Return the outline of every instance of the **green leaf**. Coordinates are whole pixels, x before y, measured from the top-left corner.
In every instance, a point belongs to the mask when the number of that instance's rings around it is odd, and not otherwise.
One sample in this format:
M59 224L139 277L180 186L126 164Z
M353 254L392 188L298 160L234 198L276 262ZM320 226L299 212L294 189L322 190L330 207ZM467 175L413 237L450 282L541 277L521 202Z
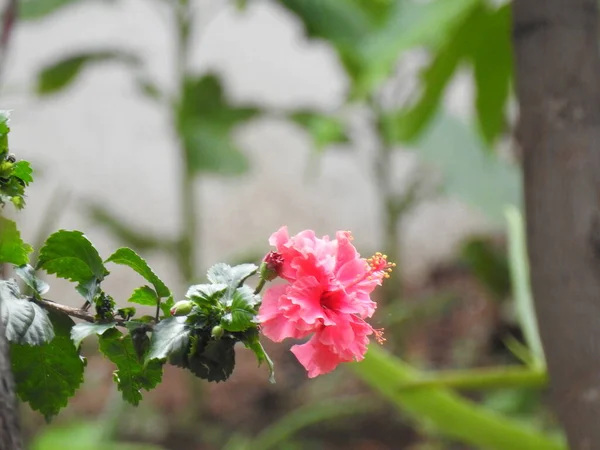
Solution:
M21 265L26 264L29 260L28 254L33 251L32 247L24 242L21 238L20 233L17 228L16 223L1 216L0 217L0 263L10 263L16 265Z
M334 144L348 143L349 139L346 133L344 125L340 120L335 117L306 112L292 114L291 119L305 129L312 137L314 145L318 151L322 151L327 147Z
M31 167L29 162L21 160L14 163L13 168L13 173L12 175L18 178L27 184L33 182L33 170Z
M354 79L358 78L365 71L366 63L358 50L361 42L381 25L381 20L371 14L365 6L366 2L362 0L279 0L279 3L292 12L302 21L308 37L328 40L334 47L338 53L349 75Z
M223 263L218 263L209 268L207 273L207 277L210 282L214 284L224 284L236 288L248 278L258 271L258 266L254 264L244 264L233 266Z
M421 75L421 80L423 87L423 92L418 102L408 110L400 113L397 118L396 139L402 142L412 143L420 136L435 116L446 88L453 76L461 60L468 54L471 36L470 26L460 29L435 55L432 62Z
M186 298L194 301L199 306L208 306L217 304L219 300L225 293L229 285L226 284L217 283L219 284L201 284L190 286L186 294Z
M230 105L225 98L219 79L213 75L206 75L201 77L186 80L182 102L179 106L177 128L182 138L186 153L188 166L191 171L197 173L203 172L227 175L235 175L245 172L249 166L246 158L233 142L231 134L236 126L258 115L258 110L251 108L241 108Z
M58 277L79 283L76 290L91 303L99 290L99 284L108 273L97 251L84 234L78 231L70 231L60 230L49 237L40 250L37 269L43 269L50 274L54 274Z
M6 337L10 342L19 344L34 345L38 346L46 342L51 341L54 337L54 331L47 312L38 305L33 302L21 297L18 286L14 280L0 280L0 319L4 325Z
M0 159L5 159L8 154L8 135L10 131L10 128L8 124L10 120L11 111L7 110L0 110Z
M47 283L36 276L36 273L34 268L28 264L24 264L15 268L15 273L35 292L39 295L42 295L49 291L49 287L48 283Z
M522 185L519 166L503 160L497 155L485 151L485 145L473 128L450 116L440 114L432 123L430 131L414 145L423 161L440 169L443 176L444 190L450 196L463 200L466 204L479 210L496 226L505 226L504 209L507 204L520 205Z
M211 382L218 382L227 380L232 373L235 365L235 352L234 350L235 340L225 338L217 340L209 340L205 345L192 346L192 350L190 355L188 355L188 367L190 371L200 378L205 379Z
M451 391L441 388L410 390L399 389L402 384L421 379L425 375L377 346L371 346L363 361L349 366L359 378L393 405L404 415L442 435L465 444L470 448L478 448L494 450L566 450L567 446L564 442L550 438L539 431L518 421L510 419L484 408L469 400L463 398Z
M254 295L252 289L247 286L242 286L234 291L232 298L227 306L227 312L222 318L221 325L226 331L235 332L239 332L244 331L251 327L255 326L254 320L256 313L255 307L258 303L258 296Z
M442 45L452 39L459 29L470 12L480 4L480 0L433 0L426 2L388 2L393 4L393 8L389 13L389 19L379 28L362 39L357 46L357 50L366 67L363 74L355 80L351 95L355 98L361 98L372 94L378 90L382 83L390 77L402 53L408 50L425 46L435 51Z
M81 231L72 231L60 230L49 237L40 250L38 268L42 268L48 272L62 278L75 282L86 283L92 279L102 280L109 273L104 266L102 260L97 251L92 244Z
M162 378L162 364L158 361L150 361L146 366L139 360L138 355L133 343L131 335L125 336L116 329L112 328L101 335L99 341L99 347L101 352L117 366L117 370L114 373L114 378L120 392L122 392L123 399L135 406L138 405L142 398L140 390L144 389L148 391L157 386L160 382Z
M270 373L269 378L269 383L275 383L275 379L274 364L264 349L260 342L259 337L258 330L255 328L246 332L243 341L244 345L254 353L257 359L259 367L261 366L263 362L267 364Z
M475 105L480 129L487 144L492 145L498 136L502 134L506 129L507 122L505 108L509 96L513 70L510 11L511 5L507 4L494 11L483 13L479 20L478 37L471 56L474 69L474 74L476 89Z
M70 337L70 331L74 323L68 316L51 311L49 315L54 328L55 336L53 340L48 343L38 346L32 346L15 344L11 344L11 358L12 368L16 385L16 391L21 400L30 404L31 408L42 413L48 420L59 412L61 408L67 405L68 399L72 397L83 381L84 361L80 356Z
M133 294L131 296L128 301L129 302L147 306L156 306L159 301L159 299L156 293L153 289L148 286L143 286L134 290Z
M34 20L43 18L57 12L71 5L81 2L81 0L22 0L19 5L19 19L24 20Z
M37 94L44 95L54 94L68 87L87 66L103 62L117 62L132 66L140 64L138 58L130 54L115 50L99 50L76 54L44 68L38 75L37 86Z
M145 360L149 362L155 359L160 360L164 360L172 353L180 352L188 347L189 341L190 329L186 324L186 316L182 317L174 317L165 319L159 322L154 328L150 344L150 348Z
M70 336L76 348L78 348L83 340L92 334L101 335L108 330L116 327L116 322L104 323L96 323L82 322L75 325L71 330Z
M152 270L144 259L139 256L136 252L128 248L120 248L107 259L106 262L111 262L122 265L128 266L134 270L154 286L155 290L159 297L164 298L171 296L171 292L158 276Z

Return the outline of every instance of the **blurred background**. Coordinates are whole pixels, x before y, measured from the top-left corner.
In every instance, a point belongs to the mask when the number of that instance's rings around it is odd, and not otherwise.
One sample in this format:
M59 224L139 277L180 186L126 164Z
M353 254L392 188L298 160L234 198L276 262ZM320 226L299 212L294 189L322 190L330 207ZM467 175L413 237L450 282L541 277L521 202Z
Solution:
M386 349L417 368L428 371L479 368L519 362L505 341L522 342L523 334L515 313L507 254L505 207L520 206L520 172L510 130L515 119L509 25L510 4L498 0L23 0L16 13L12 0L4 0L2 51L2 108L13 110L11 144L14 154L31 161L38 177L29 192L27 209L17 217L27 241L37 246L56 228L83 229L105 257L124 244L137 250L180 298L190 283L202 281L206 268L218 260L232 263L258 261L269 249L268 236L284 224L294 233L309 228L322 235L350 229L363 256L380 250L399 265L376 299L381 303L372 325L386 328ZM112 383L112 366L89 346L85 385L72 403L48 426L40 415L24 409L25 432L31 449L365 449L462 449L474 447L444 438L436 430L407 418L389 399L374 393L348 366L312 381L288 350L292 344L265 343L277 366L277 384L269 385L266 367L257 368L253 354L238 348L236 370L228 383L210 384L169 366L162 383L137 409L123 404ZM536 386L465 392L470 398L524 423L553 428ZM105 288L123 305L139 281L134 273L114 266ZM75 306L81 301L69 283L53 279L49 298Z

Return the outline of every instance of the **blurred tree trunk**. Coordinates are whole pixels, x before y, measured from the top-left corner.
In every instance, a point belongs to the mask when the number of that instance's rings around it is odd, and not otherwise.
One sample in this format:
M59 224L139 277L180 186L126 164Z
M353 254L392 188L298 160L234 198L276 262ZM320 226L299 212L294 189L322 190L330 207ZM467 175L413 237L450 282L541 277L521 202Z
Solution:
M16 401L9 357L9 348L4 333L4 328L0 322L0 450L18 450L22 449L17 406Z
M600 280L600 67L597 0L514 0L513 35L516 57L516 80L520 111L520 121L517 132L523 158L528 247L533 291L542 339L549 367L552 405L565 430L572 450L600 449Z

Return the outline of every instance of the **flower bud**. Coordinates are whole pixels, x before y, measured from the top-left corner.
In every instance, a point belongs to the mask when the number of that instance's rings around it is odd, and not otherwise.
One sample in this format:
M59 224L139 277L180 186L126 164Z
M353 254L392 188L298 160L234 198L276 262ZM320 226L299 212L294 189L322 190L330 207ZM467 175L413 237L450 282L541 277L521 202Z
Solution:
M174 316L184 316L191 312L193 306L193 302L188 300L181 300L174 304L172 308L170 310L171 315Z
M265 257L260 267L260 274L261 278L267 281L271 281L279 276L284 262L283 256L279 253L271 251Z
M216 339L218 339L223 336L224 332L224 330L221 326L217 325L218 326L214 326L211 332L211 336Z

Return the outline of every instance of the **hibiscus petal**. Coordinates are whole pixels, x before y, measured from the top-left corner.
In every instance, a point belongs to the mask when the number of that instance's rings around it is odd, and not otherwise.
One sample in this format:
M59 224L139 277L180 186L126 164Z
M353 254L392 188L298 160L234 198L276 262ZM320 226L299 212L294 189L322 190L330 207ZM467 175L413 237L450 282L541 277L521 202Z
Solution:
M336 354L328 347L323 345L318 342L318 337L314 336L310 341L302 345L296 345L291 348L291 351L308 372L308 378L315 378L316 376L328 373L332 371L342 362Z
M281 252L285 245L289 240L289 235L288 231L287 226L284 226L270 236L269 240L269 244L276 247L279 252Z
M305 337L311 333L311 331L304 331L296 328L296 324L284 316L280 315L269 320L262 322L260 326L263 334L274 342L280 342L287 338L299 339Z
M289 286L281 284L269 287L264 293L262 301L257 317L258 321L268 320L281 314L280 307L280 300L285 294Z

